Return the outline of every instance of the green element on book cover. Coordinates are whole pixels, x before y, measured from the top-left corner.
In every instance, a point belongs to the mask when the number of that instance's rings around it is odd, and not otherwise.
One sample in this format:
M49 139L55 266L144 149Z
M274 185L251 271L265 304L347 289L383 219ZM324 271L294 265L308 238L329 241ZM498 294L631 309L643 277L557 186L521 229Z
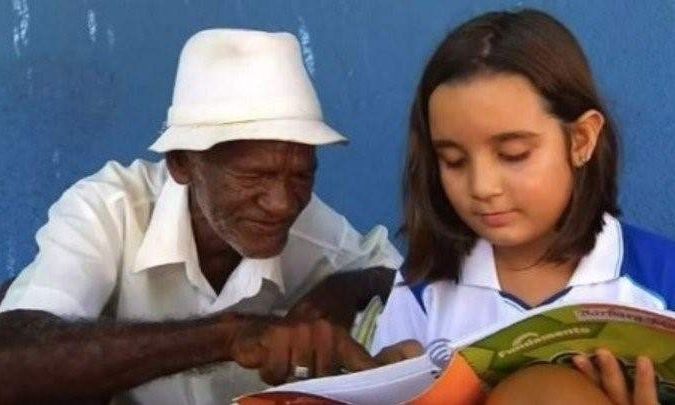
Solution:
M378 316L380 315L384 307L381 298L378 296L374 296L360 315L360 319L356 323L352 330L351 335L355 340L367 349L370 349L376 329Z
M635 367L634 362L637 355L646 355L653 360L659 379L659 390L660 400L666 403L675 402L675 319L631 308L597 304L584 304L553 309L518 322L459 350L481 378L490 385L494 385L512 372L527 365L539 363L553 363L571 366L571 357L580 353L592 355L596 348L607 348L617 356L627 376L632 379Z

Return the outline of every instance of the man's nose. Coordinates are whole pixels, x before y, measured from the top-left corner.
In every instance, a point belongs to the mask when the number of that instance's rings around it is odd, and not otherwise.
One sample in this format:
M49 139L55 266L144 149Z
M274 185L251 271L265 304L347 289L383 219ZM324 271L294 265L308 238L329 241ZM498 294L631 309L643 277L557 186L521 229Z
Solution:
M275 179L268 184L266 189L259 199L259 203L266 212L278 219L290 216L294 214L297 206L297 202L287 182L283 179Z

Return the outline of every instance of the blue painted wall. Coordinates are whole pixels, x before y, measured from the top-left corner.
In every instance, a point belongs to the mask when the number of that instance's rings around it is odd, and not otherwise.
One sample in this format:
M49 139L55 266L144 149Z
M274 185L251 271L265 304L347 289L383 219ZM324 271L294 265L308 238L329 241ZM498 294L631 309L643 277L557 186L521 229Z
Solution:
M402 164L407 113L412 92L428 55L450 27L485 10L524 6L537 7L556 15L576 33L590 57L599 85L619 124L625 148L621 200L627 220L675 238L675 173L672 169L675 152L675 40L675 1L583 1L409 0L97 0L0 0L0 280L18 273L35 255L34 233L46 219L47 209L68 185L96 170L110 158L127 163L138 157L158 159L145 150L158 134L170 101L178 54L186 38L200 29L225 26L292 31L302 38L305 57L318 89L328 121L352 139L350 147L330 147L322 152L317 191L363 231L378 222L395 229L399 222L399 180Z

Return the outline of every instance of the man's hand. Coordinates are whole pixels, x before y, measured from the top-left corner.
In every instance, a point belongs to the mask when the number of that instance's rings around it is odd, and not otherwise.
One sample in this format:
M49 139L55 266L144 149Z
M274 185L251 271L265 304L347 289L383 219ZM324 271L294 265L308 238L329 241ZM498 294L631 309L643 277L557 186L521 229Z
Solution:
M416 340L406 340L384 348L375 356L375 360L382 365L394 363L419 356L424 353L424 347Z
M296 321L266 317L238 316L240 324L230 343L230 354L232 359L240 365L247 368L257 368L262 380L273 385L281 384L294 377L294 371L297 366L308 369L308 378L338 374L342 367L351 371L359 371L379 366L374 359L356 342L352 339L344 328L333 325L327 321L320 319L313 321Z
M657 405L658 401L654 368L652 363L648 358L640 356L636 361L635 379L632 394L628 388L624 375L619 363L612 353L604 348L596 351L595 361L591 361L587 356L580 355L573 358L574 366L601 387L605 393L614 404L621 405Z
M382 267L375 267L366 269L335 273L325 279L299 301L295 305L288 313L287 318L293 320L308 320L326 319L345 328L350 329L357 312L362 311L374 296L379 295L384 303L392 287L395 274L394 270Z

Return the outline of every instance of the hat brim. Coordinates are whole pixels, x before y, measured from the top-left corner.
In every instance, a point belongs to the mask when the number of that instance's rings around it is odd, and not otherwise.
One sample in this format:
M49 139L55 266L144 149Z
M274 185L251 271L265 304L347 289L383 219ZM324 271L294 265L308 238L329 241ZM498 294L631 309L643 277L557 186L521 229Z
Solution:
M285 120L263 120L214 125L172 126L165 130L160 136L149 148L153 152L163 153L173 150L190 150L199 151L206 150L219 143L240 140L271 140L291 142L313 145L320 145L336 143L345 143L349 140L319 120L283 119Z

